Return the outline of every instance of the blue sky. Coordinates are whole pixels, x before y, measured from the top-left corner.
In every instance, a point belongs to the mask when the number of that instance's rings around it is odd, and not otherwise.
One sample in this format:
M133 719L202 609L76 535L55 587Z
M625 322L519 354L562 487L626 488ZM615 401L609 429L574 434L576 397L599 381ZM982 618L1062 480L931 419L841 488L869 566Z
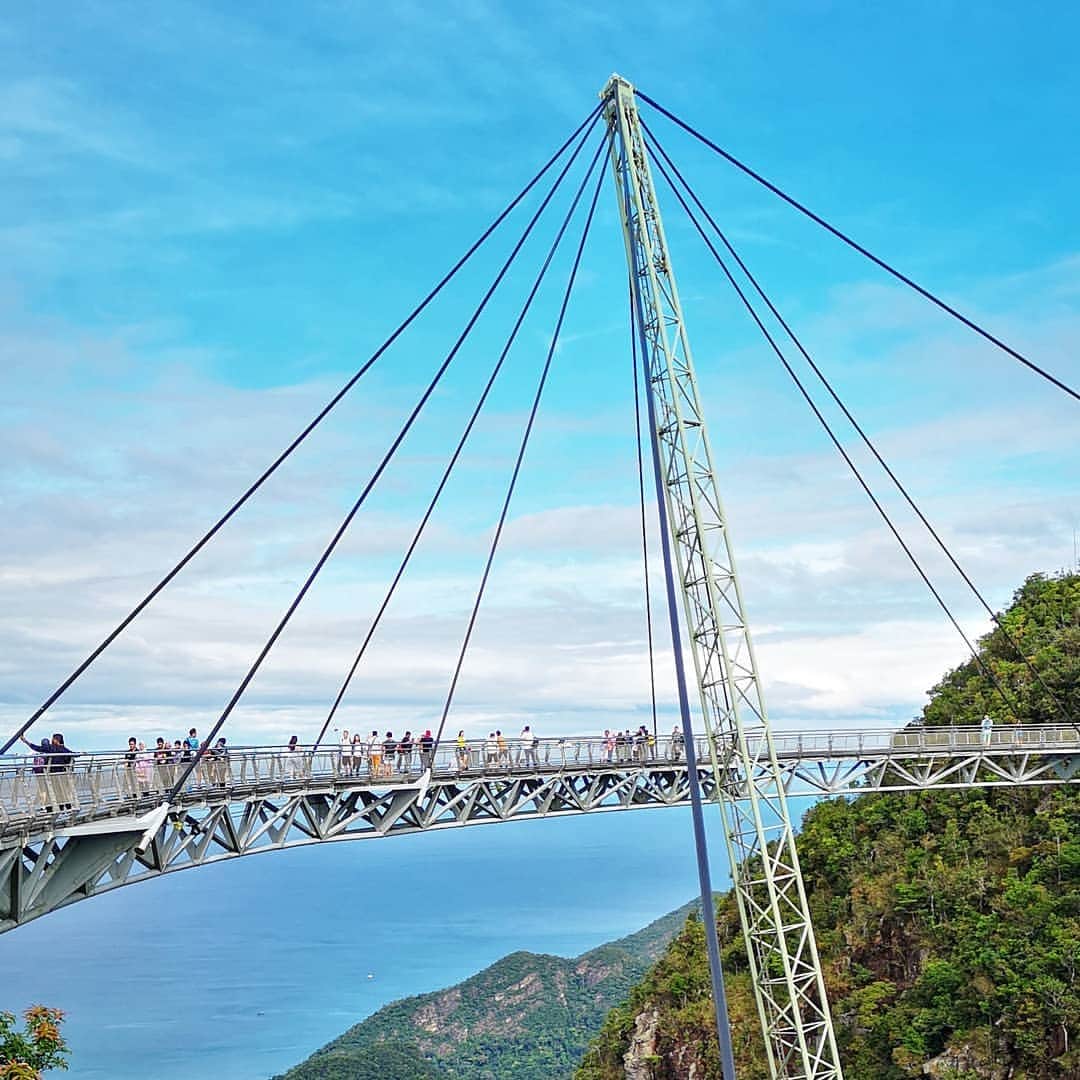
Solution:
M636 5L354 4L144 5L79 3L56 12L25 7L0 16L0 433L6 465L0 476L0 717L12 723L34 706L367 355L592 106L614 69L1074 385L1080 381L1080 230L1074 48L1080 17L1062 5L683 4L670 11ZM996 606L1027 573L1068 564L1079 519L1075 403L968 335L659 120L649 121ZM875 521L668 198L663 201L770 701L779 722L809 726L905 719L963 650ZM461 722L480 731L496 716L555 732L638 719L645 691L622 243L607 185L461 695ZM213 718L498 266L510 229L360 385L305 450L56 712L83 746ZM431 406L237 717L238 737L315 728L433 484L555 226L549 218ZM440 700L566 274L565 251L508 367L349 708L349 723L423 724ZM944 576L942 587L974 634L986 627L975 606Z

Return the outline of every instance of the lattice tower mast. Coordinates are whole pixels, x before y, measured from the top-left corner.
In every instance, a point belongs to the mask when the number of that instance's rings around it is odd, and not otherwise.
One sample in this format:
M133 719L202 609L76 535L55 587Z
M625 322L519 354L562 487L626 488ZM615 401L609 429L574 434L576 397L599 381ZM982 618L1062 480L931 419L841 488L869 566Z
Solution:
M602 92L611 139L612 164L633 289L636 319L654 411L668 518L682 596L685 628L691 647L738 903L771 1075L796 1080L841 1080L842 1072L781 773L775 752L735 566L729 531L720 496L687 332L631 84L613 75Z

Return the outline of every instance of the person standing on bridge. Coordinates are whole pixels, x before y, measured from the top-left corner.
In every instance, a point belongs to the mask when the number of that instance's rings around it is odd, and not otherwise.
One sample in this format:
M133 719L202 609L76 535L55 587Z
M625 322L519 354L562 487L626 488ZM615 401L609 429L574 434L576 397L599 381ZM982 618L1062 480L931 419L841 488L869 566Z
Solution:
M382 755L383 747L376 730L373 730L368 745L368 751L369 773L371 779L377 779L381 773Z
M427 772L432 768L433 762L434 738L430 729L426 729L419 741L421 761L421 772Z
M356 776L360 774L364 755L364 743L361 735L358 732L353 734L352 745L352 766L351 775Z
M677 762L681 760L684 747L683 745L684 741L683 733L680 725L676 724L673 728L670 739L670 754L673 761Z
M352 772L352 742L348 729L342 731L340 741L340 755L339 768L340 774L346 775Z
M184 754L183 761L188 762L199 749L199 741L196 728L192 727L183 743Z
M403 774L408 775L411 771L411 765L413 749L413 741L411 731L407 730L404 735L398 746L398 771Z
M468 769L469 765L469 750L463 728L458 733L456 740L457 763L459 771L464 771Z
M390 777L392 771L395 753L397 749L397 745L392 732L387 731L386 736L382 744L383 754L383 759L382 768L384 777Z
M74 779L71 773L73 768L74 754L65 744L64 737L61 733L54 733L51 740L53 749L49 772L55 774L53 779L59 799L59 807L60 811L72 809L74 794Z
M988 714L984 714L980 725L981 741L984 746L988 746L991 742L993 725L993 720Z
M125 770L124 778L125 796L134 797L138 794L138 786L135 768L138 755L137 739L129 736L127 748L123 755L124 766Z
M22 734L19 739L35 754L32 765L32 771L38 778L38 783L40 806L43 811L47 813L52 812L52 798L50 792L50 782L48 774L48 768L51 758L53 747L49 737L45 736L40 744L33 744Z
M530 725L525 725L521 733L522 751L521 755L526 766L530 765L535 768L539 766L537 752L539 745L539 738L532 730Z
M156 744L153 753L154 766L158 790L166 791L170 788L172 782L169 769L170 753L168 745L163 737L159 736L156 740Z
M302 774L302 763L300 754L298 750L298 736L292 735L289 740L287 746L287 751L283 770L287 779L295 779Z
M209 751L211 765L212 781L216 786L224 788L227 784L229 777L228 753L225 737L220 737Z
M146 750L145 742L139 741L135 761L135 775L139 791L142 796L149 796L152 783L152 755Z

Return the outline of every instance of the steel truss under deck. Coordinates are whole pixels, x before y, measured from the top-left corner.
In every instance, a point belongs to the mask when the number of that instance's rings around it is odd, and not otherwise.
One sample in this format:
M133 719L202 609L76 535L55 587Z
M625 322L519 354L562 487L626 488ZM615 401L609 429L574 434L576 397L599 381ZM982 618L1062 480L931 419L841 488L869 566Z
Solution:
M667 512L682 593L684 627L695 665L703 718L712 746L721 749L711 757L714 774L741 776L737 785L721 784L721 807L736 893L771 1076L804 1080L832 1080L843 1075L786 799L783 774L772 740L710 446L688 336L631 84L615 75L603 90L608 125L613 135L612 160L649 390L653 401Z
M690 795L686 762L658 760L639 764L574 759L546 766L515 764L495 775L439 776L405 784L339 775L328 754L326 769L291 778L271 766L281 754L234 754L226 782L219 788L210 776L202 788L181 795L179 804L163 817L157 796L126 795L119 786L71 813L46 815L31 808L0 822L0 933L87 897L164 874L250 854L326 842L378 838L473 825L540 819L588 813L689 805ZM889 747L860 747L862 737L779 737L779 770L789 797L1080 783L1080 745L1075 738L1043 739L1021 746ZM724 774L727 800L746 799L745 775L735 767ZM716 798L716 773L703 765L698 775L705 798Z

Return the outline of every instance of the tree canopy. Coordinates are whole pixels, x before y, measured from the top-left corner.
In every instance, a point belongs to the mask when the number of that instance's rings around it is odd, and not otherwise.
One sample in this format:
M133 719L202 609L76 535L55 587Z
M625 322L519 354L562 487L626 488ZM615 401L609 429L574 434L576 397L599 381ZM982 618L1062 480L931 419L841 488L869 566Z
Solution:
M1054 786L866 795L821 801L807 813L797 841L847 1080L901 1080L929 1073L944 1080L1075 1079L1080 1073L1080 792L1076 786ZM1010 635L997 627L979 641L979 657L952 670L934 688L923 714L926 724L978 724L985 712L1001 723L1056 723L1080 715L1080 574L1029 576L999 619ZM629 1051L655 1080L685 1076L692 1061L701 1080L720 1078L702 926L693 919L623 1005L612 1011L577 1074L578 1080L615 1080L626 1075L624 1059ZM740 1080L765 1080L764 1053L733 896L728 893L717 905Z

